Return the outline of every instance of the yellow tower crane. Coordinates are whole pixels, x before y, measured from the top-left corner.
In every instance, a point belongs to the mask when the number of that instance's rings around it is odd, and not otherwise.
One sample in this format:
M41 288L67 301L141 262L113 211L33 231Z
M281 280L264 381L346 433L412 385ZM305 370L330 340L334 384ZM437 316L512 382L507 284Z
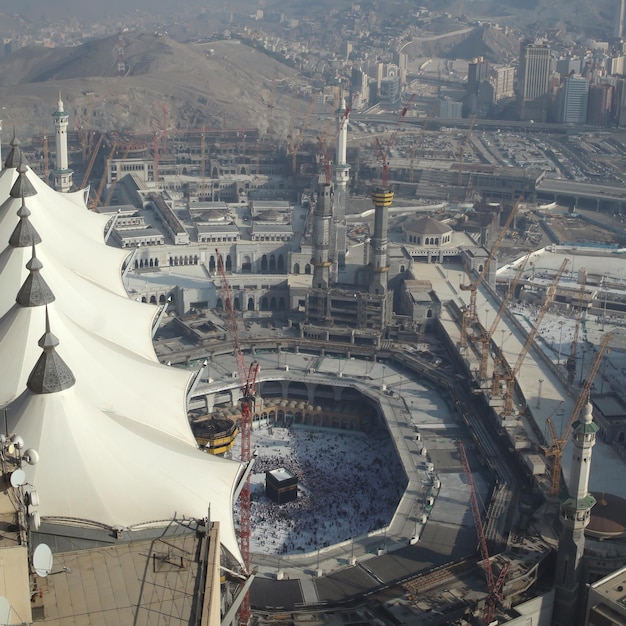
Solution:
M591 367L583 384L569 419L560 437L556 435L551 418L547 418L546 422L551 436L552 442L549 448L543 451L546 457L553 457L551 473L551 485L550 494L555 495L558 493L561 477L562 456L568 439L570 429L578 417L584 405L589 403L590 391L601 362L604 352L607 348L609 341L611 337L611 333L606 333L604 336Z
M573 384L576 372L576 361L578 337L584 309L584 299L587 274L583 271L582 279L579 293L578 308L575 327L569 355L566 362L567 379L569 384Z
M513 369L505 375L506 383L506 389L505 393L503 415L510 416L513 412L513 400L515 381L525 358L539 330L542 320L550 305L556 292L561 277L569 261L568 259L564 259L561 265L547 291L543 305L538 313L534 324L526 339Z
M487 378L489 350L490 342L506 309L511 298L523 273L527 262L530 256L530 252L528 252L521 263L515 276L509 287L505 296L502 301L495 318L488 332L484 333L480 339L482 344L480 368L479 373L481 382Z
M511 223L521 201L521 197L515 203L511 209L502 228L499 233L496 241L492 247L488 257L476 280L467 285L460 285L460 289L464 291L470 291L470 300L468 312L470 322L475 322L477 319L476 300L478 288L487 274L489 267L497 252Z

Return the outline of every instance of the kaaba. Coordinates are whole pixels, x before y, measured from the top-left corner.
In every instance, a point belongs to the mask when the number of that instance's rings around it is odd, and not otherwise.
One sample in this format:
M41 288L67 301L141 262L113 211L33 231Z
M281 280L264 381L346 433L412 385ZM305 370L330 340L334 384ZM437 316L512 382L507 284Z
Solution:
M298 478L288 470L284 468L278 468L266 472L266 488L265 490L266 496L276 503L281 504L297 499Z

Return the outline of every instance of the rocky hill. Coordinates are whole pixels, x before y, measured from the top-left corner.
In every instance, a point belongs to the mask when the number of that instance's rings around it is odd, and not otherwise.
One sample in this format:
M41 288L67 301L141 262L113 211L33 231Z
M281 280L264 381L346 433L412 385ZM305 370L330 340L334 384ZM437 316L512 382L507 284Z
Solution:
M0 63L0 89L5 129L14 125L20 134L24 132L40 133L45 127L52 128L51 114L60 90L73 124L95 129L146 132L161 130L164 110L168 111L168 128L255 127L263 131L267 129L272 91L275 103L272 114L276 124L287 124L292 107L290 95L297 80L295 71L260 52L234 41L211 42L202 44L181 44L161 34L133 32L94 41L79 46L66 48L24 48Z

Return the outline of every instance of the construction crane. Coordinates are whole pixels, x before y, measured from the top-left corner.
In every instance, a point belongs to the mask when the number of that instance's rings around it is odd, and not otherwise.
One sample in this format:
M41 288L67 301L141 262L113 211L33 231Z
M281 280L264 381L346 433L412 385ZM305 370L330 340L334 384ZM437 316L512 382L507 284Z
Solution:
M98 153L104 139L105 134L101 134L95 147L91 154L90 159L80 186L81 189L85 188L92 170Z
M513 400L515 380L526 356L539 330L542 320L550 305L556 292L560 279L569 261L568 259L564 259L559 269L555 275L546 293L544 302L536 317L535 322L531 330L528 334L525 342L518 356L518 358L512 370L505 375L506 381L506 389L505 393L503 414L507 416L511 415L513 411Z
M469 142L475 121L476 121L477 113L474 113L469 124L468 131L462 144L459 153L458 176L458 185L461 186L462 182L463 162L465 150Z
M578 302L578 308L573 338L570 348L570 352L566 362L567 379L570 386L574 383L576 372L576 361L578 336L584 308L584 301L587 273L583 270Z
M276 70L272 79L271 84L270 95L268 105L268 120L267 133L271 138L274 134L274 119L275 97L275 91L278 72Z
M488 332L484 333L480 339L482 344L480 368L479 373L481 381L486 379L487 375L489 351L490 342L495 332L512 296L523 273L527 262L530 256L530 252L525 255L513 280L510 284L505 296L502 301L494 320ZM496 369L497 365L493 367Z
M126 146L122 157L117 166L116 171L116 177L112 180L110 188L108 190L107 196L104 204L108 205L112 196L114 190L121 176L123 166L128 156L130 149L132 145L132 141L129 141Z
M95 195L93 199L89 204L89 208L93 210L99 205L101 196L105 186L109 169L118 144L114 142L105 163L104 169L100 183L96 191Z
M216 249L217 268L220 276L223 299L229 331L237 364L237 370L240 386L241 396L240 400L241 418L240 428L241 436L241 461L248 466L251 460L251 446L250 442L251 424L251 408L255 401L254 397L256 381L260 367L258 361L253 361L246 371L243 353L241 347L233 302L232 293L227 279L222 254ZM248 473L240 495L240 546L246 573L250 573L250 474ZM249 595L246 594L239 611L239 626L247 626L250 618L250 606Z
M496 240L492 247L488 257L483 267L476 280L467 285L460 284L460 289L464 291L470 291L470 301L468 311L469 320L473 322L477 321L477 310L476 305L477 291L488 272L489 267L496 254L499 249L501 244L517 210L522 198L519 198L513 206L507 217L504 225L500 231Z
M389 164L388 160L391 149L395 143L402 122L415 95L413 93L402 110L394 130L389 139L385 147L382 146L378 137L376 139L376 146L382 168L381 180L382 182L382 190L388 190L388 180Z
M556 435L551 418L546 418L546 424L549 430L552 441L550 447L543 452L546 457L553 457L551 475L551 482L550 495L557 495L559 488L561 477L562 456L569 436L569 432L571 427L577 419L583 407L589 402L590 392L604 354L612 334L606 332L599 347L591 367L588 372L567 423L560 436Z
M502 567L497 578L493 569L487 546L481 512L479 505L472 473L464 447L461 441L456 441L461 461L470 489L470 503L480 547L483 568L485 575L488 592L482 617L484 624L491 624L494 619L496 607L503 602L502 590L510 567L508 560Z
M312 98L307 109L297 136L295 136L295 131L292 126L287 137L288 143L288 150L291 157L291 174L296 175L296 161L297 153L301 147L306 129L307 129L310 116L315 100L316 99Z

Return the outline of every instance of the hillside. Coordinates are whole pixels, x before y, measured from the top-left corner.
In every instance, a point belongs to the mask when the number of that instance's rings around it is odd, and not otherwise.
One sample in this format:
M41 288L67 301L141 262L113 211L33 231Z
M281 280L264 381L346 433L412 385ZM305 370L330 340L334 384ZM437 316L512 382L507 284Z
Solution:
M168 127L193 128L202 127L256 127L266 131L273 80L275 87L275 108L273 115L278 125L292 108L291 101L281 90L289 81L296 80L295 71L258 51L237 42L214 42L203 44L181 44L168 37L150 33L130 32L120 42L117 36L93 41L72 48L24 48L0 63L0 96L4 109L5 130L15 124L18 133L29 132L40 133L45 125L52 126L51 116L59 89L73 124L83 124L88 128L145 132L161 129L164 108L169 110ZM118 53L123 48L124 76L118 75Z

